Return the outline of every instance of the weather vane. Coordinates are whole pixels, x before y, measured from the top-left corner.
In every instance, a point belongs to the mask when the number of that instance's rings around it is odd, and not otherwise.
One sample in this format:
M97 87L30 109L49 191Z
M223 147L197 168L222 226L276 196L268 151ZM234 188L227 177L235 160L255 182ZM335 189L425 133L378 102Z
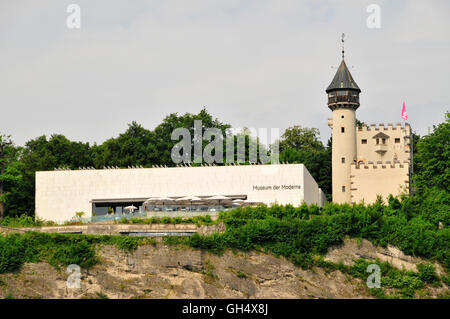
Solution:
M344 41L345 35L343 32L341 37L342 47L342 57L344 60Z

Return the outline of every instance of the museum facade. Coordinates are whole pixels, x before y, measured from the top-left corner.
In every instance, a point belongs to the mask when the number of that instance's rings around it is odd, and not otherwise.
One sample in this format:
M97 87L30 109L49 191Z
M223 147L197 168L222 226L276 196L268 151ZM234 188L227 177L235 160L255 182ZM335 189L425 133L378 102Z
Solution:
M84 217L98 216L124 213L126 208L130 207L141 214L146 211L165 210L168 216L177 210L184 212L190 211L217 212L220 208L228 209L243 205L272 204L276 203L282 205L290 204L296 206L302 203L324 205L325 195L303 164L282 164L260 165L191 166L140 168L115 168L42 171L36 173L36 218L58 222L72 220L77 212L84 212Z

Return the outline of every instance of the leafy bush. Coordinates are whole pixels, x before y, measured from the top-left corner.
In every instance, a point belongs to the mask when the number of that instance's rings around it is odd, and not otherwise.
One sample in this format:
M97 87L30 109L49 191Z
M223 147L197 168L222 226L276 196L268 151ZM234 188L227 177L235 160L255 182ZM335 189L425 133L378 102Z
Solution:
M83 239L66 235L38 233L30 233L23 234L12 234L4 237L0 237L0 273L9 272L17 270L26 262L38 262L44 260L55 266L61 265L77 264L81 267L88 268L96 263L95 252L90 244Z
M328 203L321 209L313 205L309 207L305 204L295 208L289 205L266 207L262 206L254 207L238 208L232 211L220 213L219 219L226 224L226 232L215 238L214 250L218 251L228 248L247 250L252 249L261 249L290 258L296 263L307 267L310 259L304 254L325 254L329 246L340 243L345 236L367 239L378 245L385 246L389 244L399 247L405 253L423 257L443 263L447 270L450 266L450 230L447 226L440 230L436 221L424 215L420 214L421 202L416 202L412 196L399 199L390 198L387 205L379 202L366 206L359 204L348 205ZM193 247L205 248L206 239L194 237L190 241ZM419 213L410 213L412 208Z
M55 225L55 223L50 221L45 221L37 219L34 219L33 217L26 215L21 215L17 217L15 217L7 216L2 219L0 219L0 226L13 227L19 228L20 227L31 227L50 226Z
M225 232L212 234L207 236L196 234L189 237L165 237L165 244L180 244L221 254L225 249L258 250L289 258L295 264L304 268L319 266L329 269L338 269L358 278L367 278L366 268L368 263L362 261L349 268L342 265L333 265L316 258L324 255L331 245L341 243L344 237L365 238L378 245L394 245L406 253L442 263L447 271L450 269L450 230L446 222L443 228L438 225L440 220L445 221L448 213L443 208L438 221L427 209L431 205L429 199L410 197L396 198L390 197L385 205L382 201L366 206L359 204L339 204L327 203L323 208L304 204L299 207L274 205L270 207L263 206L239 208L231 211L221 213L215 223L222 222L227 226ZM59 234L28 233L24 235L11 235L0 238L0 272L7 272L16 270L25 262L47 261L55 266L76 263L85 268L91 267L96 261L93 244L115 245L123 250L132 250L145 243L155 243L155 239L120 236L94 236ZM432 266L426 264L418 266L419 273L406 272L395 269L385 263L379 263L383 273L382 285L398 290L401 297L410 298L415 296L415 292L426 284L438 284L440 280ZM213 223L209 215L184 219L167 217L163 218L129 219L130 223L142 224L165 223ZM372 290L375 295L385 297L384 292L377 290ZM448 281L448 277L443 276L442 281Z
M420 278L419 274L409 271L396 269L387 262L380 262L379 260L373 261L360 258L351 266L346 266L341 263L339 264L324 261L322 259L314 264L318 265L327 269L336 270L338 269L343 272L366 281L371 273L367 271L369 265L374 264L378 265L380 268L380 280L381 278L380 288L373 288L369 289L370 293L378 298L400 297L405 298L411 298L415 297L416 291L424 287L424 281ZM388 295L384 292L384 288L389 288L394 289L394 295L392 296Z
M45 261L57 268L60 266L67 266L71 264L76 264L83 268L88 269L98 262L94 247L95 244L99 244L114 245L121 249L129 251L135 249L142 244L155 244L156 240L152 238L129 237L125 236L95 235L67 234L54 234L44 233L28 232L24 234L12 234L5 236L0 236L0 273L10 272L18 270L25 262L36 262Z
M420 279L427 283L435 285L439 284L440 279L436 273L435 267L432 265L428 263L429 264L418 264L417 267L419 274Z

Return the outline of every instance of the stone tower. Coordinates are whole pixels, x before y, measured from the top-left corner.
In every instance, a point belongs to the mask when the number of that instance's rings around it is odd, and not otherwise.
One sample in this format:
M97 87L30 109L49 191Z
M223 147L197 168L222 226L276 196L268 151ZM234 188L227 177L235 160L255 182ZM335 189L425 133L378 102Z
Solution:
M332 129L332 194L333 202L340 203L351 203L351 166L357 158L355 111L359 106L359 95L361 91L353 79L345 63L343 54L341 63L331 83L326 90L328 97L328 107L333 111L332 119L329 119L329 125Z

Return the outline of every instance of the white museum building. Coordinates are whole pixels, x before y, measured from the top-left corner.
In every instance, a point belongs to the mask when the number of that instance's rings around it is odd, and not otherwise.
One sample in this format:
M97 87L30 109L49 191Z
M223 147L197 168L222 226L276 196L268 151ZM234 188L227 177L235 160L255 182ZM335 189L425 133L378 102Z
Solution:
M84 212L84 217L91 217L123 214L128 213L151 216L151 212L164 212L165 216L188 216L218 212L239 206L265 204L270 205L274 204L299 206L303 203L323 205L325 201L325 195L303 164L272 164L270 165L243 165L136 168L121 169L116 168L43 171L36 172L36 217L45 220L62 222L72 220L77 212Z

